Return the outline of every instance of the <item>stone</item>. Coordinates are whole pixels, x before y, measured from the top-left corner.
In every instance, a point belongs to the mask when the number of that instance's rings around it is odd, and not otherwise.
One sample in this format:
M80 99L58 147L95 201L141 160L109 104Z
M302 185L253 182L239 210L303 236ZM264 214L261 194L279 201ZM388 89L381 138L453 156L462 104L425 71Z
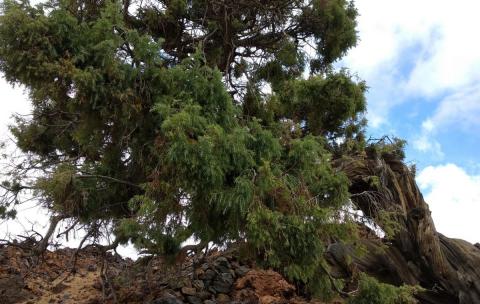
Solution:
M203 304L203 300L202 300L199 298L195 296L188 296L187 299L188 303L193 304Z
M208 269L200 276L199 277L200 279L206 281L214 279L216 276L216 272L210 269Z
M225 294L229 293L231 289L234 282L234 280L233 276L229 273L220 273L216 278L213 282L213 283L211 287L218 293L225 293Z
M182 287L181 290L182 294L190 296L192 296L196 295L196 289L192 287Z
M205 304L217 304L217 302L212 300L206 300L202 303Z
M228 260L224 257L220 257L215 260L214 265L215 270L216 270L220 273L229 273L231 269L231 266Z
M242 277L246 275L250 270L251 269L247 267L242 265L242 266L237 267L235 271L237 275L237 276Z
M199 289L199 291L204 289L205 287L205 285L203 281L201 280L195 280L192 282L192 286L196 288L198 291Z
M199 269L196 269L194 273L195 275L195 277L199 277L203 276L203 275L205 272L205 270L201 268L197 268Z
M182 289L180 288L187 287L193 287L191 286L191 282L188 278L182 277L184 278L174 278L170 279L168 283L169 287L175 290Z
M184 302L178 299L171 295L166 295L164 296L156 299L149 303L152 304L185 304Z
M203 300L206 300L211 298L212 297L211 293L210 293L206 291L201 291L197 293L197 296Z
M230 264L227 258L225 257L218 257L215 261L216 264L220 265L229 266Z
M217 303L221 304L225 304L230 303L230 297L228 295L221 293L219 294L218 294L216 299L217 301Z

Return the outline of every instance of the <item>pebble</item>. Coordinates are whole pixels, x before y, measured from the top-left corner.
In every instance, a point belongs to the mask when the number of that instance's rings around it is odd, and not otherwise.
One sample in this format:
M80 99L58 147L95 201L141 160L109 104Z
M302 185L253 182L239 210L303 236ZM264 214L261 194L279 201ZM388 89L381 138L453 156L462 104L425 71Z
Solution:
M220 304L225 304L230 303L230 297L228 295L221 293L217 295L217 302Z
M152 304L184 304L184 302L170 295L167 295L156 299L149 303Z
M185 295L193 296L196 295L196 289L192 287L182 287L181 290L181 292Z
M193 304L203 304L203 301L199 298L195 296L188 296L187 299L188 303Z
M220 273L213 282L212 287L217 293L229 293L234 282L234 280L233 276L229 273Z

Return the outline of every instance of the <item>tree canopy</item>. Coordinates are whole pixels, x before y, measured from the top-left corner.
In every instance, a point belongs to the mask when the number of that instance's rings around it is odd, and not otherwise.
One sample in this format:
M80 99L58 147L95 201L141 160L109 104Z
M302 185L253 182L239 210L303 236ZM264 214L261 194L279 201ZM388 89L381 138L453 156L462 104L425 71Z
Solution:
M54 0L33 6L27 1L6 0L2 3L0 21L0 70L10 83L24 85L28 90L33 110L30 116L18 116L11 130L25 156L1 187L12 195L5 195L0 205L2 216L13 215L20 191L32 190L56 220L71 219L85 226L92 237L102 225L111 227L117 243L133 242L139 249L150 253L172 255L182 250L182 244L192 238L202 245L241 242L263 262L280 270L290 278L306 285L314 293L334 283L328 273L324 256L328 244L334 240L348 241L355 238L355 227L349 213L349 181L344 173L333 165L333 160L365 149L364 122L366 85L346 70L337 70L332 67L357 42L356 21L357 12L352 2L344 0L219 0L115 1Z

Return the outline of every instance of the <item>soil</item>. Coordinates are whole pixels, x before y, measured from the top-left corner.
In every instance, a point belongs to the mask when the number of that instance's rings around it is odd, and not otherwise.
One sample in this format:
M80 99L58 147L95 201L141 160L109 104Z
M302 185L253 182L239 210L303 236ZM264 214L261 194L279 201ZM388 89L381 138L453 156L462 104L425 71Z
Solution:
M187 304L256 303L260 304L305 303L323 303L317 301L307 300L297 295L296 288L275 271L257 268L254 263L240 261L232 251L215 251L204 257L189 257L181 263L173 264L160 257L144 258L134 261L110 253L104 254L96 248L86 248L79 252L74 264L75 250L69 248L46 252L40 257L33 255L29 247L23 243L0 246L0 304L20 303L25 304L63 304L136 303L160 304L164 303ZM344 303L340 299L330 303Z

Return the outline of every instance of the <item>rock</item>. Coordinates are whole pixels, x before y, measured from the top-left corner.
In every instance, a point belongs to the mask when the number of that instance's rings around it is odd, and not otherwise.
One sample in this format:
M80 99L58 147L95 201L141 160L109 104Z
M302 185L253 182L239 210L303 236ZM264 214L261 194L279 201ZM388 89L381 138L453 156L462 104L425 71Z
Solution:
M212 295L210 295L212 294L206 291L201 291L199 292L198 292L196 296L197 296L203 300L205 300L210 299Z
M247 267L242 265L242 266L237 267L235 271L237 275L237 276L242 277L246 275L250 270L251 269Z
M175 290L182 289L180 288L187 287L193 287L191 286L191 282L188 278L182 277L184 278L172 278L168 283L169 287Z
M200 276L199 277L200 279L205 281L212 280L214 279L216 275L215 271L211 270L212 269L208 269Z
M225 257L219 257L215 260L215 264L227 266L228 266L229 268L230 264L227 258Z
M178 299L171 295L166 295L164 296L156 299L149 303L152 304L184 304L184 302Z
M220 273L230 273L231 267L231 266L228 260L224 257L220 257L215 260L214 265L215 270L216 270Z
M217 301L217 303L221 304L225 304L230 303L230 297L228 295L221 293L219 294L218 294L216 299Z
M196 295L196 289L192 287L182 287L181 290L182 294L190 296L192 296Z
M202 303L205 304L217 304L217 302L212 300L206 300Z
M201 268L197 268L199 269L196 269L194 273L196 275L194 276L198 278L202 276L203 276L203 275L205 272L205 270Z
M196 288L198 291L199 289L199 291L204 289L205 287L205 285L203 281L201 280L195 280L192 282L192 286Z
M229 293L231 289L234 282L234 280L233 276L229 273L220 273L216 278L213 282L213 283L211 287L218 293L225 293L225 294Z
M187 299L188 303L193 304L203 304L203 301L199 298L195 296L188 296Z
M218 293L211 285L209 288L208 286L208 291L213 294L214 294L214 295Z

